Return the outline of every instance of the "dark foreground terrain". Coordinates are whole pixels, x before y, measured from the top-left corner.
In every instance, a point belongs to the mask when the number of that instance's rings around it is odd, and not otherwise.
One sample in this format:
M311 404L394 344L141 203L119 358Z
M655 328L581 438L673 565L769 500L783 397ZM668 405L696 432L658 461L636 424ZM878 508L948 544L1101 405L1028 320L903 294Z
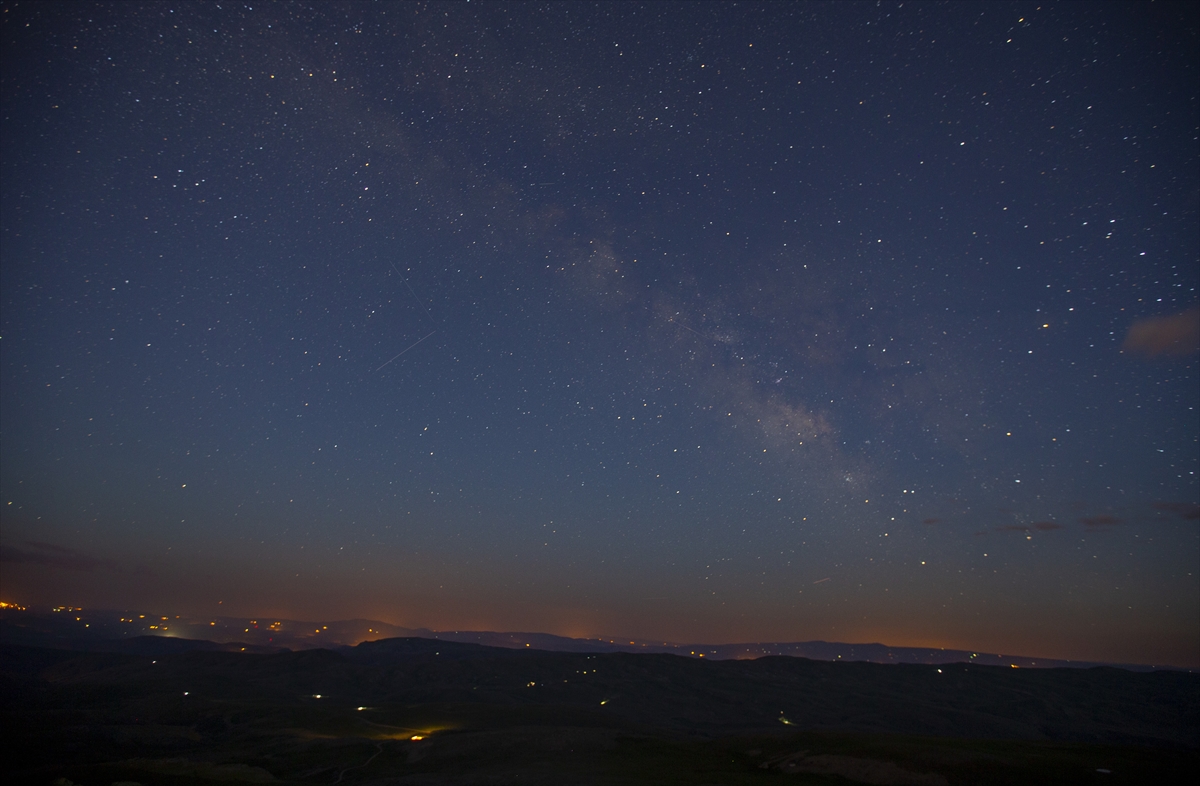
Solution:
M5 644L0 647L0 688L5 726L0 731L0 777L5 783L150 784L276 783L409 784L944 784L1195 783L1200 772L1200 675L1178 672L1138 673L1112 668L1027 670L963 664L935 666L820 662L784 656L742 661L711 661L660 654L596 654L504 649L404 637L349 648L253 654L179 640L125 640L121 652L86 652Z

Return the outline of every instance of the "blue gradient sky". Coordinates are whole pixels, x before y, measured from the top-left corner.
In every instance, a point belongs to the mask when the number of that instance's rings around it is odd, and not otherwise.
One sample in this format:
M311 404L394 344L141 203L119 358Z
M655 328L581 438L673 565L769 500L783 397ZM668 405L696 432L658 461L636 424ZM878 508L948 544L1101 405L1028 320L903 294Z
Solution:
M371 617L399 624L707 641L831 639L969 648L1052 657L1200 665L1197 319L1200 199L1195 11L1179 4L1033 4L3 4L2 331L0 592L10 601L309 618Z

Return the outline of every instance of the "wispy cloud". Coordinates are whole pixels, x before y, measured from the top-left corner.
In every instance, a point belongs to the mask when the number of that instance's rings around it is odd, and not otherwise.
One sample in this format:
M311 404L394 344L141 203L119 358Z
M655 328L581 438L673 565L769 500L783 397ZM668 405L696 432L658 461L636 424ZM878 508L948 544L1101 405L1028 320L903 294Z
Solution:
M139 567L131 571L126 571L116 560L95 558L72 548L44 542L26 540L25 545L32 548L26 549L9 546L0 546L0 562L29 565L37 565L53 568L85 572L92 572L98 570L117 572L131 572L137 574L149 574L149 570L143 567Z
M1131 326L1122 345L1122 349L1133 354L1151 358L1162 356L1177 357L1189 356L1200 352L1200 309L1194 308L1177 314L1140 320Z
M51 552L64 555L72 555L76 556L80 553L73 549L55 544L48 543L40 541L26 540L26 544L44 552Z
M1200 504L1184 502L1153 502L1150 506L1157 510L1176 514L1186 520L1200 520Z
M115 564L83 555L61 547L39 548L27 550L9 546L0 546L0 561L17 564L38 565L54 568L88 572L94 571L99 567L116 568Z
M1078 520L1089 529L1093 530L1102 529L1122 523L1122 520L1114 516L1108 515L1100 515L1091 517L1082 517Z

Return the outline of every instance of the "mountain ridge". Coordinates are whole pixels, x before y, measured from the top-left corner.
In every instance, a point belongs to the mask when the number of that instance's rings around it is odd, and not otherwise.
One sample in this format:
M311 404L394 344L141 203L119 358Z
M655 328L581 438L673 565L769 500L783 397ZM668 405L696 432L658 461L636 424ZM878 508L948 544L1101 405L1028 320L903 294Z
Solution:
M1105 666L1135 671L1168 670L1195 671L1168 664L1137 664L1071 660L988 653L968 650L890 646L880 643L851 643L817 640L793 642L748 642L724 644L685 644L613 637L607 639L575 638L536 632L475 631L437 631L426 628L409 628L369 619L311 622L272 618L211 617L205 618L148 614L126 611L61 607L49 613L9 608L0 610L0 639L9 643L94 650L99 640L126 641L136 638L205 641L227 651L268 652L273 650L351 647L365 641L401 638L419 638L503 648L578 653L606 653L617 652L670 654L715 660L746 660L772 656L802 657L812 660L935 665L959 662L1017 668L1089 668ZM148 654L156 645L145 642L140 645ZM165 653L172 650L165 642L156 651Z

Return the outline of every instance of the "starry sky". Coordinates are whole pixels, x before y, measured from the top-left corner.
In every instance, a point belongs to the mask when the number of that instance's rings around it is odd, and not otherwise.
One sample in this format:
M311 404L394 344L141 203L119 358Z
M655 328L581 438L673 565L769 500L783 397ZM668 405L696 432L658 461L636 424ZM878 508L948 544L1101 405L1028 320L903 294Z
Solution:
M1200 374L1200 118L1196 9L1172 3L319 3L4 3L0 11L3 104L0 239L2 593L9 602L319 619L362 617L438 629L522 630L702 642L826 640L951 647L1051 657L1200 666Z

